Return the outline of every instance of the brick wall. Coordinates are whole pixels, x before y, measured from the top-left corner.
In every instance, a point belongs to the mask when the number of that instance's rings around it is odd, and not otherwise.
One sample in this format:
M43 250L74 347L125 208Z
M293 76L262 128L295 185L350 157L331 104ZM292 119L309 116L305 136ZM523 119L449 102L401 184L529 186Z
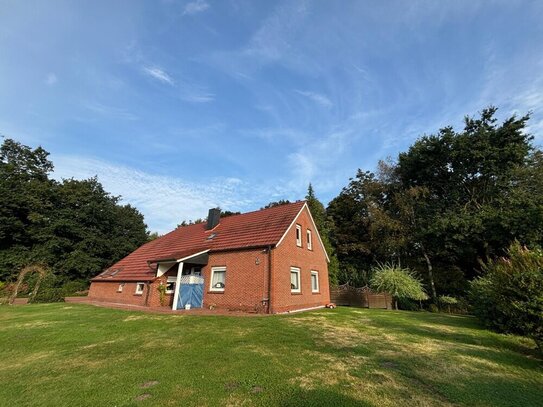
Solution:
M135 294L136 286L136 282L125 282L122 292L117 292L120 282L110 281L92 282L88 295L89 299L109 302L124 303L134 305L145 305L145 301L149 287L146 283L143 293L141 295Z
M202 270L204 278L204 307L207 308L211 306L235 310L266 312L263 302L267 297L268 254L262 249L210 253L208 263ZM210 291L211 267L226 266L225 287L223 292Z
M328 265L324 251L318 240L316 233L312 224L308 210L304 209L296 221L302 228L302 247L298 247L296 243L296 228L294 224L279 246L272 250L272 312L282 312L325 305L330 302L329 292ZM301 271L301 293L292 293L290 283L290 267L298 267ZM319 279L319 293L313 293L311 286L311 271L318 271ZM307 248L306 229L312 230L312 251Z

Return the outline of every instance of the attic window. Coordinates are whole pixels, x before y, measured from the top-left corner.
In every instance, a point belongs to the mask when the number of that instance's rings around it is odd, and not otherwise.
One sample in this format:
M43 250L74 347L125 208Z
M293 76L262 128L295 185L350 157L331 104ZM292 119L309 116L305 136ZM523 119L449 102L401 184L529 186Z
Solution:
M298 247L302 247L302 229L301 225L296 224L296 244Z
M215 237L216 237L217 234L215 233L211 233L207 238L207 240L211 240Z
M110 275L113 276L114 276L119 273L119 271L121 270L117 269L113 271L113 273L112 271Z
M307 229L306 233L307 235L307 246L308 250L312 250L312 233L310 229Z

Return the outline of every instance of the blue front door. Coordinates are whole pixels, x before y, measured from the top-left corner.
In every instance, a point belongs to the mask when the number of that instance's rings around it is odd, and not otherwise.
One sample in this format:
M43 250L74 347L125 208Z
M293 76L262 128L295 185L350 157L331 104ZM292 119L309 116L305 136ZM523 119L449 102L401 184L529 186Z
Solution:
M177 309L185 309L186 304L190 304L190 308L201 308L203 299L203 284L181 284L180 287L178 301Z

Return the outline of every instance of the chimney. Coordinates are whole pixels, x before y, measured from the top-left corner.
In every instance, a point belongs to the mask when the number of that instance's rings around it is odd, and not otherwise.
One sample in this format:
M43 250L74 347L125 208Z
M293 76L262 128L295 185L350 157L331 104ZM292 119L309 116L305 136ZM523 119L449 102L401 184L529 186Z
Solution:
M220 208L211 208L209 210L206 229L209 230L213 229L215 227L219 224L220 220L220 215L221 211Z

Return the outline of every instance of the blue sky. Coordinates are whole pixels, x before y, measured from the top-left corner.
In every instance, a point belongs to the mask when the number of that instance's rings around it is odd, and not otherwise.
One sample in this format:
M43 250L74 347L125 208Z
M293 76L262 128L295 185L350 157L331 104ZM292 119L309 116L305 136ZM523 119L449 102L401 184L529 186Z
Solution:
M500 116L533 111L530 130L540 145L543 140L543 1L284 1L201 0L189 1L0 1L0 133L33 146L40 144L51 152L56 178L84 178L97 174L106 189L141 209L151 230L165 233L182 220L204 217L211 206L243 211L255 209L275 199L302 199L310 181L325 204L337 194L358 168L373 170L377 161L407 148L418 137L450 124L460 127L464 114L474 114L492 103L500 108Z

